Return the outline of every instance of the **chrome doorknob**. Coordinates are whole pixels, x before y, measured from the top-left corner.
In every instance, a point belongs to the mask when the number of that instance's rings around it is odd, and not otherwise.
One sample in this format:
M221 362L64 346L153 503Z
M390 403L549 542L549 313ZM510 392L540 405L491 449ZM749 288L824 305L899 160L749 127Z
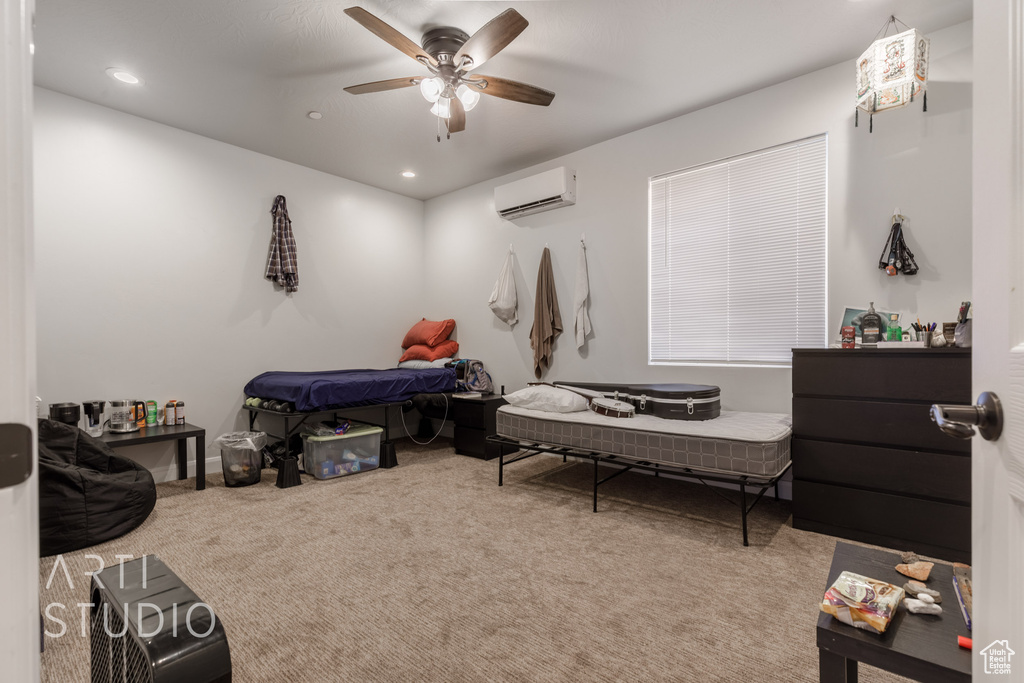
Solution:
M968 439L974 436L976 426L984 439L992 441L997 440L1002 433L1003 419L1001 404L996 394L984 391L979 397L976 405L932 405L929 416L945 434L958 438Z

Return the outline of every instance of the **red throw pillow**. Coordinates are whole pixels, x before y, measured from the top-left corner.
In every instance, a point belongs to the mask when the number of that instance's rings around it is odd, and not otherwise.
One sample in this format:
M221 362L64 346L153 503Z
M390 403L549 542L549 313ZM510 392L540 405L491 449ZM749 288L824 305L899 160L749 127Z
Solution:
M448 319L440 321L430 321L424 318L420 322L416 323L407 333L402 343L402 348L407 349L415 345L424 345L433 347L448 339L455 326L455 319Z
M399 362L404 362L410 360L420 360L433 361L441 358L452 357L458 352L459 346L457 341L453 340L446 340L435 346L430 346L418 344L410 346L401 357Z

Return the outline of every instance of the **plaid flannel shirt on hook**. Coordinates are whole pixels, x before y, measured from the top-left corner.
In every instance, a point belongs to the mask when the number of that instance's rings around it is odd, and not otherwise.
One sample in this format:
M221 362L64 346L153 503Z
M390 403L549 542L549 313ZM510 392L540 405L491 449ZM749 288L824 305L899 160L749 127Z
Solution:
M271 280L284 288L286 292L297 292L299 282L296 245L286 207L286 201L284 195L278 195L275 199L271 213L274 218L273 229L265 275L266 279Z

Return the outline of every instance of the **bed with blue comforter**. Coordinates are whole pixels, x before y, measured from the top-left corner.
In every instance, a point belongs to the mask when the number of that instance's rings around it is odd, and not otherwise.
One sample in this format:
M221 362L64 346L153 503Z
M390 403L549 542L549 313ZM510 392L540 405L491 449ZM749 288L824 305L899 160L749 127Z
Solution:
M338 408L376 405L406 401L417 394L452 392L456 389L456 370L442 367L421 369L395 368L381 370L361 369L308 372L271 371L260 374L245 385L245 395L293 403L298 412L322 411Z

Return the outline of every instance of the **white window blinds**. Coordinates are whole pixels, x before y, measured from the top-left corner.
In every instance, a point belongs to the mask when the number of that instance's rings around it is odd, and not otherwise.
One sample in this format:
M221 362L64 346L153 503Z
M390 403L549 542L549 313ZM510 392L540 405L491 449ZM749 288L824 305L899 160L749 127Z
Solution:
M793 347L826 345L827 231L827 135L822 135L650 179L649 194L649 358L651 363L678 363L791 365Z

